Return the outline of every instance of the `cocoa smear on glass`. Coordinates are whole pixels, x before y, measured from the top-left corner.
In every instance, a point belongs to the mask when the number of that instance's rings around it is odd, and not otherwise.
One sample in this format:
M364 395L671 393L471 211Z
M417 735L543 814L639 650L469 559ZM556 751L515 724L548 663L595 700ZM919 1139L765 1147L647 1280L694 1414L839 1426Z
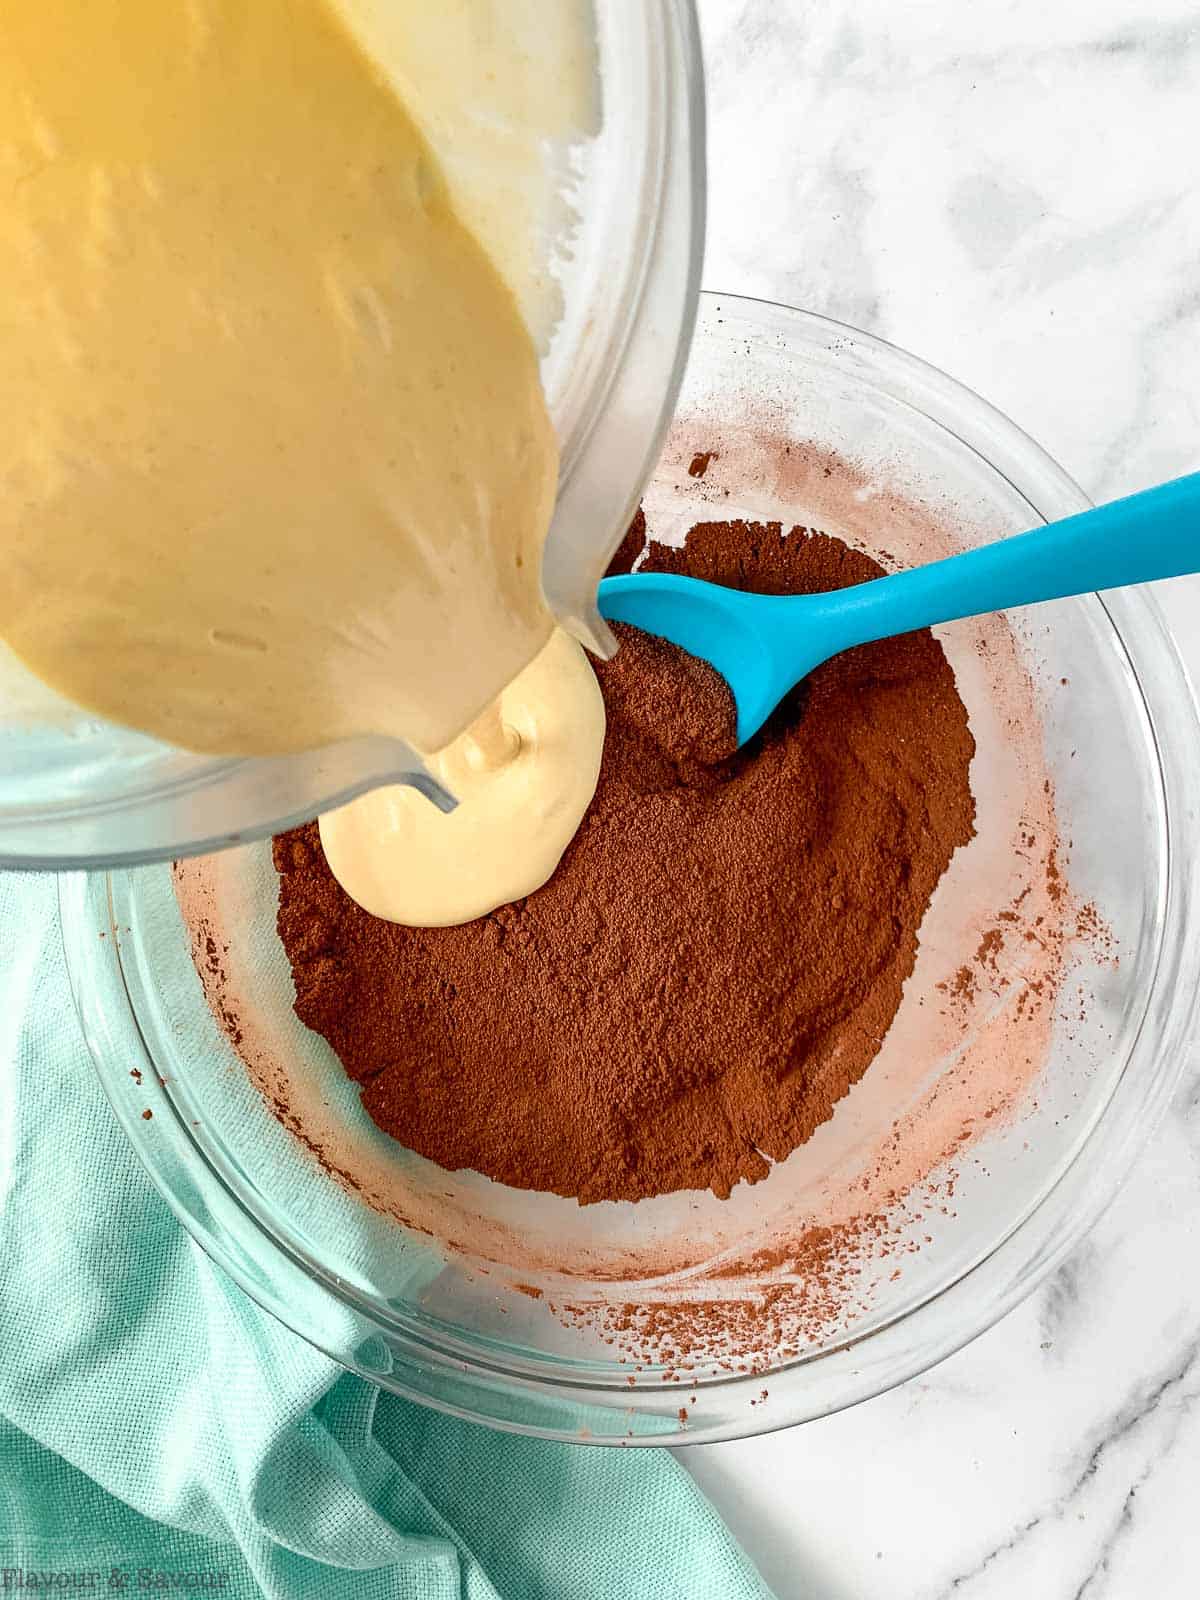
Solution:
M314 824L279 837L273 853L280 876L279 932L293 970L298 1017L330 1041L374 1120L402 1143L449 1169L472 1168L504 1183L589 1200L628 1200L706 1186L723 1197L741 1179L756 1181L812 1134L872 1062L899 1006L926 906L955 849L972 837L974 808L967 776L974 744L946 656L928 631L864 647L817 669L745 750L734 753L732 699L714 671L661 641L621 628L621 651L598 669L610 726L596 798L552 881L533 896L459 929L410 929L375 920L352 903L327 870ZM642 565L766 593L817 592L868 580L883 569L834 538L773 523L713 522L695 525L682 551L652 543ZM640 518L621 551L625 570L645 542Z

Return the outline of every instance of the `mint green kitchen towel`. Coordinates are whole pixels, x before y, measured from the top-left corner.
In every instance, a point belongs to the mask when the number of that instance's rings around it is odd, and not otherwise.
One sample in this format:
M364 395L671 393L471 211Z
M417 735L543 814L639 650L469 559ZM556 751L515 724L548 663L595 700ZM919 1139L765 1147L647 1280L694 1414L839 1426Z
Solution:
M603 1450L517 1438L437 1415L345 1373L259 1309L198 1250L144 1176L100 1093L74 1013L62 958L55 882L39 876L0 875L0 1595L91 1592L259 1595L291 1600L640 1600L769 1600L767 1590L687 1474L666 1452Z

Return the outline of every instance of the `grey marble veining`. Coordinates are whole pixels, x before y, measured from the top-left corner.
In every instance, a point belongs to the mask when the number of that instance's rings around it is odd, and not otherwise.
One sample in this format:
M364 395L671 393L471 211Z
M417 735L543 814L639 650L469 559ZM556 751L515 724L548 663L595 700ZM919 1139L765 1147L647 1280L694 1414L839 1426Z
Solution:
M1192 150L1200 133L1200 9L1187 0L978 0L891 0L701 0L710 86L712 174L706 281L712 286L786 300L873 330L939 364L1009 412L1095 493L1113 493L1195 465L1200 458L1200 193Z
M816 309L894 340L963 380L1024 425L1096 499L1200 467L1200 3L1184 0L700 0L709 72L712 194L705 284ZM1200 1521L1193 1487L1200 1478L1200 1051L1149 1152L1088 1239L1029 1301L975 1343L922 1378L845 1415L754 1441L695 1449L685 1457L783 1600L1183 1600L1200 1593ZM1200 680L1200 585L1180 580L1159 594L1194 673Z
M1193 1596L1200 1571L1200 1535L1192 1490L1200 1464L1200 1293L1193 1271L1200 1220L1200 1179L1195 1138L1179 1107L1166 1122L1142 1164L1085 1245L1020 1309L960 1354L897 1391L835 1418L758 1440L691 1451L687 1459L784 1600L940 1599L950 1595L980 1600L1020 1593L1042 1600Z

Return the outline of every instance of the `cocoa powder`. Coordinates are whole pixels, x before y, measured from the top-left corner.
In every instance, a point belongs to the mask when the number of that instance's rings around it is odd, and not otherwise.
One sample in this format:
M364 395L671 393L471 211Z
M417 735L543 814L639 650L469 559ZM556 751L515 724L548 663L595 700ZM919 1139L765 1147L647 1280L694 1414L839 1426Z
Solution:
M662 642L623 628L618 656L597 666L610 724L597 796L552 881L536 894L462 928L408 929L372 919L345 896L325 865L315 824L278 837L274 852L280 879L279 931L294 972L297 1015L331 1043L377 1123L404 1144L449 1169L470 1167L507 1184L596 1201L629 1199L706 1186L724 1196L739 1179L756 1180L810 1136L871 1063L900 1003L926 905L954 850L972 836L974 810L967 776L974 743L943 650L927 631L855 650L816 671L747 748L733 753L733 702L714 671ZM812 592L864 581L881 571L873 561L824 534L730 521L695 526L683 552L652 543L643 563L765 593ZM622 568L641 554L643 523L622 546Z

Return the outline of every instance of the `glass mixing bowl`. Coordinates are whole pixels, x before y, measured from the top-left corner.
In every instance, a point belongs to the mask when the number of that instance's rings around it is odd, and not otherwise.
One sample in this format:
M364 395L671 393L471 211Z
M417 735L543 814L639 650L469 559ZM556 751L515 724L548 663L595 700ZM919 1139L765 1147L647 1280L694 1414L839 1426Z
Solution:
M1200 725L1185 673L1149 596L1128 592L1065 602L996 621L940 629L977 732L978 837L957 856L923 923L921 956L878 1060L809 1143L723 1203L705 1192L587 1207L433 1167L373 1129L327 1046L294 1019L289 971L273 927L274 875L266 842L186 865L63 878L61 894L68 966L88 1042L114 1110L154 1181L196 1240L263 1306L345 1366L409 1396L464 1417L551 1437L640 1445L730 1438L812 1418L876 1394L934 1363L996 1321L1061 1260L1111 1197L1176 1084L1196 1028L1200 870L1195 821ZM903 530L935 525L961 546L1080 510L1082 493L1014 424L945 376L882 342L813 316L758 302L705 295L678 412L645 502L652 532L667 539L706 517L772 517L883 544L898 562L921 554ZM1098 941L1077 949L1036 1037L1021 1028L1034 980L1018 952L1039 944L1031 912L1008 975L950 1045L934 1022L965 949L945 886L1019 870L1032 819L1012 844L996 809L1017 746L1029 754L1030 807L1052 792L1061 836L1056 871ZM836 1312L798 1339L779 1337L768 1313L780 1293L805 1289L803 1261L773 1249L788 1217L817 1216L831 1191L865 1195L881 1149L894 1151L932 1126L943 1098L970 1092L976 1073L1000 1082L1002 1110L989 1113L910 1190L862 1200L891 1243L851 1267ZM714 1283L743 1307L743 1346L723 1365L719 1348L689 1358L627 1350L630 1314L714 1294ZM1020 715L995 716L983 688L1004 639L1027 697ZM222 1028L201 987L179 897L201 892L200 964L229 1003ZM816 470L831 449L853 468L850 477ZM743 1350L746 1325L763 1330L752 1358Z
M562 314L542 355L542 378L561 448L560 488L542 571L546 594L558 618L585 642L606 653L611 640L594 607L595 585L652 468L675 401L694 319L704 235L704 117L702 68L694 0L594 0L596 68L601 118L598 132L554 155L569 173L567 237L554 240L549 268L562 289ZM261 836L387 780L437 790L414 750L390 740L361 740L294 757L234 761L191 755L80 712L35 681L0 641L0 868L88 866L154 860Z

